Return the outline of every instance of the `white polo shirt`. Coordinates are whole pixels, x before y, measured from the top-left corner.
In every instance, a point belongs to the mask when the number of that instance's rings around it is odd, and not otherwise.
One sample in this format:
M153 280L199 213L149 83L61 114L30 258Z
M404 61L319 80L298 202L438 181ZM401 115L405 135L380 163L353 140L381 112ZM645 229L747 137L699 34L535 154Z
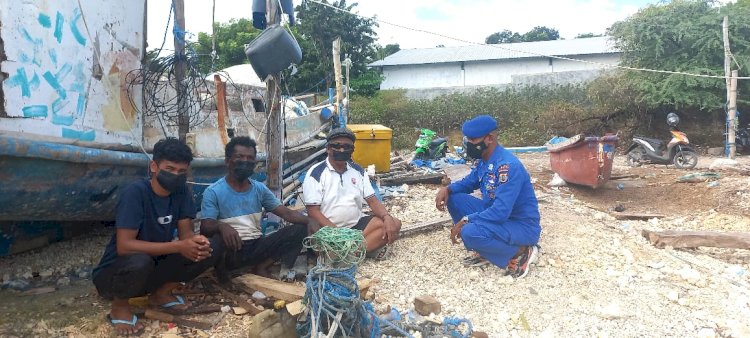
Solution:
M362 208L366 199L376 194L363 167L348 161L346 171L339 175L327 159L309 168L303 184L303 200L306 205L319 205L324 216L339 227L352 228L364 215Z

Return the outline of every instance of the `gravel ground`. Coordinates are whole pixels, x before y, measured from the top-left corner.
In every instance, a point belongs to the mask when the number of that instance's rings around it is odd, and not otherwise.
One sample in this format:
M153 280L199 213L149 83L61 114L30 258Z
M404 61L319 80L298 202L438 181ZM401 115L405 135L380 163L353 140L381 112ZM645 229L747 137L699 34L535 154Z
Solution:
M542 252L539 262L525 279L515 280L504 276L504 270L494 267L464 268L459 261L467 254L461 245L450 245L448 228L440 228L399 239L386 261L367 261L360 267L360 276L380 280L374 287L376 308L383 309L390 305L404 311L413 309L413 298L425 294L435 296L442 304L442 314L470 319L476 328L494 337L520 336L675 337L750 337L750 251L721 249L676 250L655 248L640 235L641 230L680 229L734 231L748 231L750 220L745 211L747 204L725 208L698 207L682 212L665 203L662 207L668 217L646 221L620 221L601 211L608 205L593 205L601 196L583 201L575 197L580 191L567 187L555 189L541 187L550 179L545 155L531 155L522 157L537 183L543 230L541 240ZM107 312L107 304L96 296L86 273L98 260L111 232L101 231L82 238L51 245L44 249L0 260L0 275L4 282L19 279L32 281L33 286L55 285L58 291L38 296L29 296L8 290L0 290L0 336L8 336L7 331L22 336L109 336L112 329L101 320ZM388 201L389 210L406 224L413 224L446 216L434 208L435 186L409 185L406 195ZM252 317L227 315L220 325L210 332L185 334L185 336L244 337ZM745 177L726 177L712 193L747 196L750 181ZM157 336L167 331L163 324L151 323L147 336ZM673 181L674 171L666 171L664 182ZM696 184L693 193L700 195L707 188ZM602 191L602 195L624 193Z
M390 259L384 262L366 262L359 271L365 276L376 276L380 281L375 290L377 303L394 305L400 309L410 309L414 298L424 294L433 295L441 301L444 315L469 318L478 330L486 331L492 336L605 336L618 337L651 336L706 337L721 336L750 337L750 292L747 275L736 276L737 267L708 256L655 248L639 235L642 228L655 229L654 222L620 222L608 215L588 208L580 202L560 194L540 194L543 232L540 244L543 248L539 263L525 279L515 280L505 276L502 269L491 267L484 269L463 267L459 260L467 254L461 245L450 245L448 228L406 238L396 243ZM437 218L431 198L425 198L412 207L425 211L423 218ZM681 222L661 222L670 225Z

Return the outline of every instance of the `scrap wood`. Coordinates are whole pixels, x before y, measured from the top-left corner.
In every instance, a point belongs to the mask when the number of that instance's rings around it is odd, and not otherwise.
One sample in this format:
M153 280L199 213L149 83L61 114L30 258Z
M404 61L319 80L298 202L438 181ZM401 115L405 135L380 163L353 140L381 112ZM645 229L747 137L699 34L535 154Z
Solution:
M216 286L220 291L224 297L228 298L252 315L254 316L263 311L264 310L258 307L239 296L231 292L220 286Z
M724 232L702 231L676 231L672 230L656 232L656 231L643 230L641 234L657 247L662 248L669 246L675 248L717 247L721 248L750 249L750 233L742 232Z
M440 183L445 175L442 173L429 173L425 174L420 174L408 175L401 177L390 178L382 179L381 182L382 185L389 186L406 184L429 183Z
M234 278L234 281L239 283L242 288L259 291L268 296L288 302L293 302L303 298L305 293L305 288L301 286L272 279L252 274L247 274Z
M195 307L191 307L185 310L180 312L182 314L201 314L214 313L221 312L221 305L212 304L210 305L199 306Z
M661 214L641 213L634 213L618 212L613 213L609 213L618 220L629 220L627 219L636 220L647 220L653 218L662 218L666 216Z
M152 320L158 320L162 322L169 323L174 323L178 325L183 326L195 328L203 330L210 330L214 327L212 323L186 319L166 313L158 311L151 309L146 309L145 313L145 317Z
M625 175L612 175L610 176L610 180L616 180L632 178L640 178L640 175L636 174L627 174Z
M446 216L441 218L431 220L412 225L402 227L400 231L400 236L402 236L429 229L438 226L443 225L447 223L452 222L451 216Z
M296 316L302 313L306 309L306 305L301 301L303 300L297 300L297 301L286 304L285 308L286 308L289 313L293 316Z

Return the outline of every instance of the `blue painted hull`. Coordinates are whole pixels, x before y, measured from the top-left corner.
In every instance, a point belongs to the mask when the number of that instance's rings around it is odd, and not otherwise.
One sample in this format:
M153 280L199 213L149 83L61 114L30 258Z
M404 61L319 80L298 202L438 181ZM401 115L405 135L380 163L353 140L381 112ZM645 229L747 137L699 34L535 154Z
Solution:
M24 139L0 134L0 208L0 221L114 221L116 203L122 189L135 180L148 177L148 157L142 153L99 149L41 141ZM206 158L197 158L192 164L192 181L202 183L212 183L224 175L225 171L223 158L210 159ZM194 185L194 194L198 204L205 185Z

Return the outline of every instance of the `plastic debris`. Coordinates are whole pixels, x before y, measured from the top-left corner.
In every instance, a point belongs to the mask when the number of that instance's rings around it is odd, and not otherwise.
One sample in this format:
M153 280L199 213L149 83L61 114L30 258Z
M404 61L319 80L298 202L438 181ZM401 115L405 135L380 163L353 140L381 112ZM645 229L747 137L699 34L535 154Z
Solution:
M556 173L555 173L552 179L548 184L549 186L556 187L561 187L566 185L567 183Z

